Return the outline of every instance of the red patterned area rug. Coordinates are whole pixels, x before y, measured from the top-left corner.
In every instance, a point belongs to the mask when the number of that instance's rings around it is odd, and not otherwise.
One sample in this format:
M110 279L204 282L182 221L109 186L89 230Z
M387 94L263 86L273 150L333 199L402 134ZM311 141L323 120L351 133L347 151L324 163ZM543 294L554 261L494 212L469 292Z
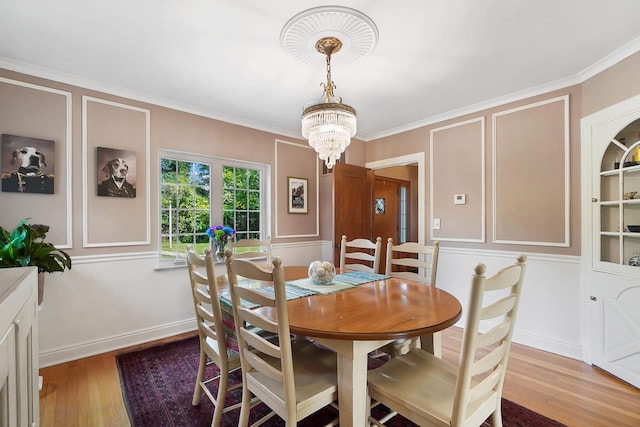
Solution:
M189 427L210 426L213 410L213 404L203 395L200 405L194 407L191 403L199 359L199 347L197 336L187 339L124 354L117 356L117 360L125 405L133 427ZM503 398L503 427L563 426L564 425L507 400ZM302 427L313 427L326 424L337 417L337 411L332 408L326 408L301 421L298 425ZM222 426L237 426L239 409L223 414ZM270 411L262 403L252 410L250 424ZM416 425L397 415L387 425L393 427L415 426ZM241 400L241 390L235 390L227 394L227 405ZM275 416L264 424L265 427L285 426L280 417ZM380 406L374 409L374 416L382 416L386 409ZM237 382L242 380L238 371L232 375L232 381ZM385 361L377 359L370 362L370 369ZM213 382L211 388L217 387L217 383Z

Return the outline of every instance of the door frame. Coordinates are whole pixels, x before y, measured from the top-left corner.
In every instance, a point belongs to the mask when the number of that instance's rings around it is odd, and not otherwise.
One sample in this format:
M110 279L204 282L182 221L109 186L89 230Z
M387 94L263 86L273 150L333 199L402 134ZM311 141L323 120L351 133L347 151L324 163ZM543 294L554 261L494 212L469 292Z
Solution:
M415 153L366 163L365 167L374 170L397 166L403 166L417 163L418 167L418 219L418 243L423 244L427 243L425 224L425 211L426 189L425 152Z

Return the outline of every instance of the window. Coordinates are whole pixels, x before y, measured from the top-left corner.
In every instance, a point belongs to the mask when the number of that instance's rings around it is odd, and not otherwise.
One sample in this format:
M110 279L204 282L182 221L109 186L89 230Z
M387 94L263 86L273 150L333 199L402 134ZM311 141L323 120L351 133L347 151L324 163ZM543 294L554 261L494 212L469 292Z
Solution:
M235 240L251 238L261 239L261 228L260 224L261 212L261 177L260 170L234 167L230 166L224 166L223 169L223 211L224 225L228 225L235 224L234 228L236 232Z
M403 185L400 188L400 202L399 225L399 239L400 243L407 242L408 220L408 212L407 187Z
M206 232L209 226L220 225L233 227L236 231L234 239L253 238L264 239L268 234L267 226L270 222L265 193L268 188L269 166L260 164L193 154L179 153L161 150L160 155L160 267L184 263L186 247L190 246L199 253L211 244Z

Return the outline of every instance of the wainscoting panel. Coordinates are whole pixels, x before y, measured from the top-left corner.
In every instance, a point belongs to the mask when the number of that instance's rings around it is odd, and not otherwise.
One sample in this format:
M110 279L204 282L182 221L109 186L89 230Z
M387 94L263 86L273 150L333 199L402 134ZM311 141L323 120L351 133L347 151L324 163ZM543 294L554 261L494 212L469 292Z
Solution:
M43 305L39 314L40 334L40 364L44 367L193 330L195 326L192 303L186 267L156 270L157 256L155 252L73 258L74 268L62 274L49 274L46 279ZM577 359L582 357L580 342L580 261L578 257L530 255L528 259L524 288L514 336L516 342ZM439 286L461 300L463 307L467 305L471 276L475 262L487 263L487 274L493 274L500 268L516 261L517 253L441 248L438 275ZM318 241L274 245L273 254L283 258L285 265L307 265L315 259L331 259L331 241ZM225 274L224 267L217 266L217 274Z

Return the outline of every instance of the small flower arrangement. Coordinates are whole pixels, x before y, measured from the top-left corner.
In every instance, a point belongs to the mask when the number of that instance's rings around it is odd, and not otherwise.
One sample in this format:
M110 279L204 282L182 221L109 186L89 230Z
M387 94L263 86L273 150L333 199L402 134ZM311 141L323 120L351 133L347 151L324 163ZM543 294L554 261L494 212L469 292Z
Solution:
M212 226L207 229L206 233L210 238L214 239L218 256L222 256L226 247L228 243L228 239L235 234L235 230L228 226L221 226Z

